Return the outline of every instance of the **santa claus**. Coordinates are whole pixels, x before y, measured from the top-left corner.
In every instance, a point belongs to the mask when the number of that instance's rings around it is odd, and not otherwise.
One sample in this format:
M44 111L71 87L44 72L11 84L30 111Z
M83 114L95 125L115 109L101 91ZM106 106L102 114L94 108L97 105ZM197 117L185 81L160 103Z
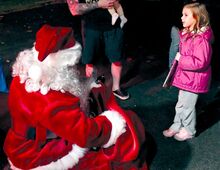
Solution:
M144 128L141 122L134 112L122 110L116 102L113 95L103 98L102 104L106 110L95 117L88 116L87 101L92 88L102 89L100 93L105 93L104 87L97 84L90 80L86 81L82 81L80 75L75 66L79 61L81 54L81 45L74 40L72 28L66 27L53 27L45 24L36 34L36 40L32 49L28 49L20 52L13 66L13 70L12 74L13 78L10 88L8 100L12 123L4 144L4 150L10 163L11 169L58 170L79 169L81 170L100 169L104 170L117 169L127 170L132 169L147 169L142 147L145 142Z

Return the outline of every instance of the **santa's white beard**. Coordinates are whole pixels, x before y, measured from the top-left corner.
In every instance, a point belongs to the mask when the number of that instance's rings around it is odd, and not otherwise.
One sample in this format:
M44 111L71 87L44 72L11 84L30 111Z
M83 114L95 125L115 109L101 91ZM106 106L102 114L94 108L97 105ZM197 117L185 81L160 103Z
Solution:
M50 90L60 91L64 93L68 92L80 98L80 104L83 111L87 111L88 102L88 98L91 87L92 82L94 82L93 78L89 79L81 76L76 66L81 54L81 47L77 42L76 45L72 48L59 51L57 53L51 54L42 62L38 61L38 53L34 48L25 50L19 53L13 66L13 70L12 75L13 77L18 76L20 77L20 82L25 84L25 88L28 93L35 92L39 91L42 95L46 95Z
M75 96L80 98L80 103L81 109L85 112L89 111L88 110L88 97L91 89L91 85L94 80L93 78L88 79L88 78L83 77L80 73L77 68L77 66L66 66L62 67L58 66L50 66L42 64L39 64L39 62L32 60L26 60L29 62L24 62L26 58L25 59L23 55L22 58L16 61L13 66L13 76L19 76L20 78L21 83L25 83L25 88L28 93L35 92L39 91L42 95L45 95L51 90L59 91L63 93L68 92L74 95ZM30 74L30 68L34 68L31 66L36 66L31 72L35 73L34 74ZM36 73L40 70L40 74ZM28 55L24 56L27 57Z
M91 88L91 85L94 80L93 78L86 78L81 75L76 66L72 66L70 67L66 67L57 69L53 69L53 68L49 71L48 72L48 67L44 72L42 78L42 82L44 85L47 84L48 90L49 92L50 88L52 90L64 92L68 92L80 98L80 105L81 109L85 112L88 112L88 99Z
M42 95L46 95L50 90L60 91L63 93L68 92L74 95L75 96L80 98L80 106L82 110L83 111L87 113L88 111L88 99L91 88L91 85L94 80L93 78L86 78L80 75L80 72L78 71L76 66L70 66L72 67L54 68L44 67L42 72L41 80L37 81L34 80L30 78L27 79L25 83L25 87L27 91L27 92L31 92L40 91Z
M91 88L91 85L94 80L93 78L86 78L80 75L80 72L78 71L76 66L72 67L70 67L61 69L57 71L57 73L54 78L54 81L51 82L51 89L56 90L56 87L59 87L66 92L68 92L80 98L80 105L82 110L86 112L88 111L88 99Z

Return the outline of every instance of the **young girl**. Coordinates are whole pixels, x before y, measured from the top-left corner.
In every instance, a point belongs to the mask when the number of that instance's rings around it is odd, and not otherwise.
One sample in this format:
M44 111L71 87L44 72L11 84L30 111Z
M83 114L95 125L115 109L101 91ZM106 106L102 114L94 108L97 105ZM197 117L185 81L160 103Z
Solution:
M176 55L175 59L179 62L172 83L172 85L180 89L179 90L178 101L175 108L176 114L173 123L169 129L163 131L163 135L166 137L173 137L179 141L183 141L188 139L193 138L196 132L195 125L196 127L196 109L195 107L199 94L208 92L210 83L211 75L211 68L210 64L212 52L211 43L213 36L211 28L209 24L209 20L208 13L204 4L196 3L192 3L184 6L183 8L181 20L183 25L183 29L180 33L180 38L179 51Z

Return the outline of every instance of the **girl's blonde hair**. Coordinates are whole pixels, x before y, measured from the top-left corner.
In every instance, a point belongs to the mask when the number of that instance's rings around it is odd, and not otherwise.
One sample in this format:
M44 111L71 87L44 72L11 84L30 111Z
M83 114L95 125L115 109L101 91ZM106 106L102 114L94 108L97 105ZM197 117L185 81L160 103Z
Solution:
M210 24L209 15L205 5L204 4L196 3L189 3L191 4L187 4L183 7L186 8L190 9L192 13L194 18L195 18L196 22L195 27L194 25L194 30L197 31L201 29L203 27L209 26Z

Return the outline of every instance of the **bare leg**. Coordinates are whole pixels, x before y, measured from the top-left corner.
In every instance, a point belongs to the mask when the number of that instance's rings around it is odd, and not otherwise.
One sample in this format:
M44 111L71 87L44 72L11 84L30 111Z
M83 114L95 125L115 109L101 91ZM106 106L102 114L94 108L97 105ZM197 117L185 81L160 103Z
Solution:
M114 91L120 89L120 82L121 76L122 66L120 62L114 62L116 63L112 63L111 66L111 71L113 80L112 91Z
M117 0L114 4L114 7L121 20L120 27L122 28L127 21L127 18L125 17L123 9L121 5Z
M114 25L117 20L119 16L115 10L114 8L109 8L108 10L112 17L112 25Z

